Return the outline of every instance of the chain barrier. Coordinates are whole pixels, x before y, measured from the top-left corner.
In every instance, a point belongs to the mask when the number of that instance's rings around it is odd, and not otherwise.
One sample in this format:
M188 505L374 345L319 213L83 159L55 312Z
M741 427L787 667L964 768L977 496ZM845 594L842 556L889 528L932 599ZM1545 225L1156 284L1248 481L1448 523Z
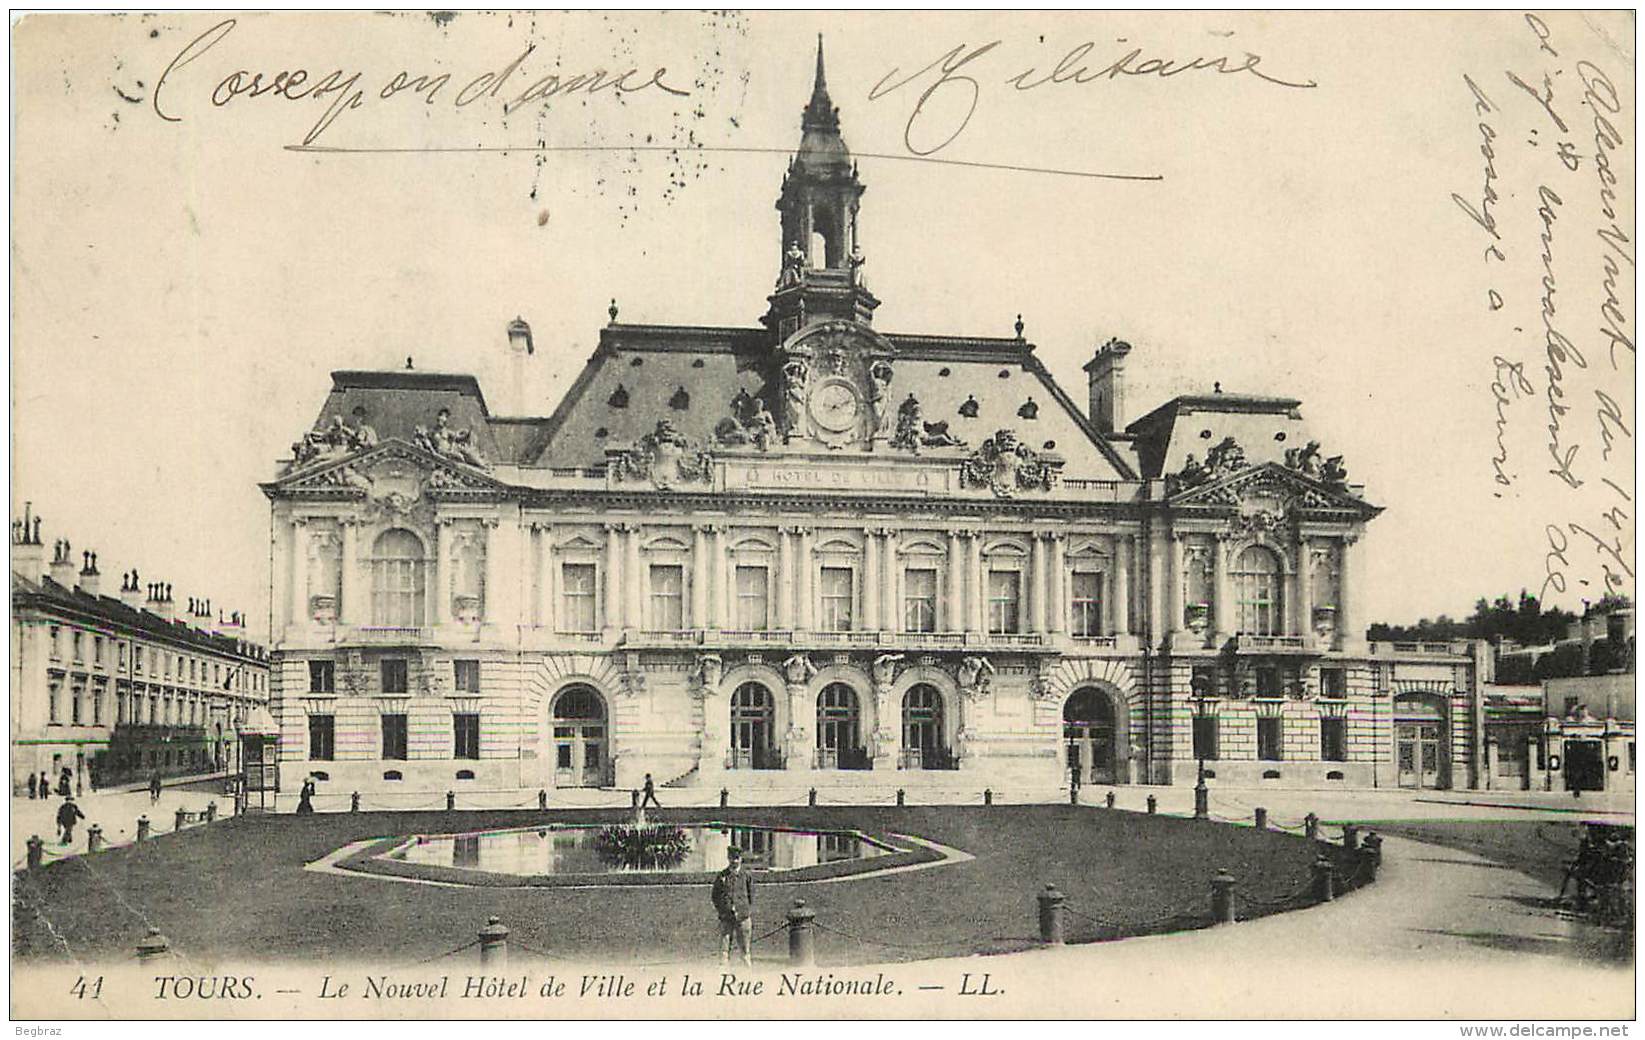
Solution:
M475 938L453 949L430 957L403 963L399 967L406 968L424 965L450 957L479 945L482 940Z

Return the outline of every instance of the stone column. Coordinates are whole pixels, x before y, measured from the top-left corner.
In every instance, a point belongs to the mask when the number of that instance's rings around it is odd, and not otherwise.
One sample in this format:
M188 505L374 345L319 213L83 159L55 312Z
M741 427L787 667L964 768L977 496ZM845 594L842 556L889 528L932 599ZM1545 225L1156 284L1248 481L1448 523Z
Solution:
M338 620L340 625L357 625L369 622L369 611L361 611L359 601L360 595L357 556L357 522L352 516L341 519L343 539L341 586L341 601L338 606Z
M1047 588L1047 628L1050 633L1059 634L1065 631L1069 609L1064 551L1064 535L1059 531L1046 532L1049 562Z
M302 577L305 573L307 549L304 545L307 517L291 516L290 539L291 550L285 574L285 598L280 607L286 623L294 625L306 624L309 618L307 605L303 600L301 586L306 585L306 579ZM337 621L341 623L340 612Z
M1311 634L1313 597L1312 578L1311 545L1309 537L1303 536L1299 538L1297 556L1296 590L1292 608L1295 620L1293 631L1296 635L1307 637Z
M436 517L433 523L433 541L432 562L427 580L427 592L432 602L431 623L436 626L444 624L448 620L449 600L449 583L446 556L450 540L445 531L450 522L444 518Z
M1183 629L1184 605L1184 589L1186 582L1184 547L1186 536L1181 532L1172 532L1167 539L1169 560L1165 581L1166 587L1164 633L1173 634Z
M537 523L532 525L535 548L534 570L535 576L533 623L539 627L550 627L552 602L550 594L554 584L555 572L553 529L551 525Z
M640 629L646 627L643 600L644 576L641 558L640 544L643 532L639 524L627 524L625 528L625 554L623 577L625 628Z
M962 632L966 626L964 618L964 564L961 549L961 540L958 532L950 530L947 535L947 557L945 563L945 610L939 629L948 632Z
M859 627L864 630L877 630L880 626L879 538L877 528L865 528L864 532L863 571L861 582L862 619Z
M1358 549L1359 535L1355 533L1347 533L1341 540L1338 580L1337 627L1339 635L1339 645L1345 649L1350 645L1364 641L1364 632L1357 600L1360 593L1360 553Z
M794 628L806 631L814 629L815 596L813 577L813 529L809 526L799 526L798 530L798 561L796 567L797 608Z
M1133 553L1133 540L1128 537L1119 537L1115 543L1115 576L1114 580L1115 622L1113 631L1118 635L1127 635L1131 633L1131 587L1130 583L1131 561Z
M982 552L982 535L980 531L970 531L968 535L967 567L968 605L968 631L979 633L986 631L986 589L983 577Z
M880 535L884 538L881 559L881 623L878 627L883 631L894 632L900 629L897 596L898 575L895 528L880 528Z
M1028 596L1028 631L1033 632L1045 632L1045 616L1046 586L1045 543L1039 532L1031 532L1028 536L1028 579L1023 585Z
M618 523L608 523L603 525L606 536L604 615L602 628L609 632L622 629L624 622L622 572L622 533L625 525Z
M505 565L510 539L502 530L498 518L485 518L480 523L485 545L484 596L482 607L482 621L496 625L516 625L518 612L514 605L515 598L505 576ZM517 577L517 568L510 569Z
M788 527L780 525L777 530L779 557L777 589L775 591L777 603L777 628L785 630L793 627L792 613L794 578L793 556Z
M1231 628L1232 584L1230 579L1227 540L1220 532L1215 538L1212 546L1213 576L1213 627L1217 642L1221 642L1232 633Z
M692 527L693 539L692 572L690 577L691 585L691 612L686 628L703 629L712 628L708 605L712 578L708 547L708 526L695 523Z
M715 579L715 614L720 628L731 629L736 625L732 611L735 575L729 548L731 532L728 526L721 524L711 525L715 543L714 563Z

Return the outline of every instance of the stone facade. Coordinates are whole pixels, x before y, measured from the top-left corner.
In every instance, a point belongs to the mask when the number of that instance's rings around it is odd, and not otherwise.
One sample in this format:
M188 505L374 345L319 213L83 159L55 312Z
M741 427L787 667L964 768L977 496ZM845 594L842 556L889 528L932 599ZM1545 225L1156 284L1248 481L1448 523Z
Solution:
M214 616L205 601L193 600L179 618L167 585L152 583L142 588L135 572L123 576L119 598L103 595L95 553L75 554L67 541L56 541L48 565L38 519L27 513L12 525L12 601L10 698L11 776L13 794L26 790L30 774L46 773L54 787L63 768L72 770L78 786L146 782L155 772L165 776L209 773L237 768L236 727L267 704L269 663L265 648L247 639L240 616Z
M1076 761L1086 782L1192 783L1201 756L1217 781L1312 786L1469 785L1479 754L1479 655L1470 645L1369 646L1363 639L1365 525L1380 511L1306 432L1296 399L1213 393L1180 397L1127 424L1123 378L1132 347L1113 340L1095 353L1083 412L1038 361L1020 323L1009 339L877 332L857 217L863 187L829 101L820 56L801 143L780 188L779 270L761 327L659 326L610 322L578 380L549 417L494 416L472 377L412 371L338 372L315 425L267 484L274 529L273 684L282 769L361 791L528 790L657 782L704 786L949 783L1055 786ZM515 321L507 339L521 357L533 350L529 329Z

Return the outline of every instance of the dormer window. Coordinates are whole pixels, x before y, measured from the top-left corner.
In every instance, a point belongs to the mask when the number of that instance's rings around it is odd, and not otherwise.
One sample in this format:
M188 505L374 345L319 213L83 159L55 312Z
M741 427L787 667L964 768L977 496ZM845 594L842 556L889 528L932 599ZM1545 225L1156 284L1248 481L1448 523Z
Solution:
M608 399L608 404L611 408L618 409L623 409L627 407L629 403L629 395L625 387L619 383Z

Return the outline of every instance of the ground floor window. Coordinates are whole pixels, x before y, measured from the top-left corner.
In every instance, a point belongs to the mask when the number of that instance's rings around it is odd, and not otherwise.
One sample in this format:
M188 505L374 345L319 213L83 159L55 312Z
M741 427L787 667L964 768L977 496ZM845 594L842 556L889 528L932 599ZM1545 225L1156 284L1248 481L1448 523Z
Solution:
M453 715L454 731L454 757L460 759L479 759L479 715L474 713L459 713Z
M330 760L334 759L335 739L335 717L330 715L311 715L308 720L309 724L309 759L314 760Z
M1259 760L1277 761L1282 760L1282 719L1277 717L1257 719L1257 756Z
M1193 751L1195 759L1206 760L1216 760L1218 756L1218 720L1215 716L1195 717L1193 723Z
M1347 757L1346 752L1346 720L1341 718L1322 718L1321 723L1321 758L1326 761L1345 761Z
M407 750L407 716L403 714L383 714L381 718L382 742L382 759L404 760L408 757Z

